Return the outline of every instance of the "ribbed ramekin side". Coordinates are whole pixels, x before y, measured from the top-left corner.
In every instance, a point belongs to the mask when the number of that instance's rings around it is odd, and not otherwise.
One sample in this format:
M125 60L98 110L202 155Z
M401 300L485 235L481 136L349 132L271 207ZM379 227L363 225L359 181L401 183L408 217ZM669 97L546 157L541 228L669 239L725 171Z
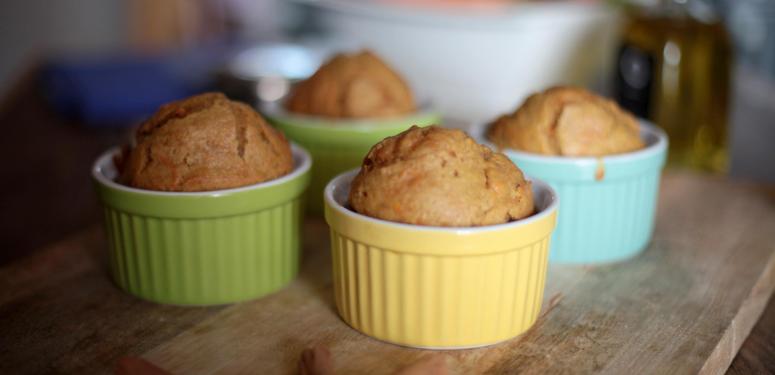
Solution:
M145 216L119 211L110 207L104 208L109 254L110 269L116 283L128 292L139 297L157 302L186 305L222 304L255 298L279 289L295 277L298 271L301 200L297 199L258 212L224 217L199 219L168 219Z
M558 218L557 228L554 234L550 256L550 261L574 263L591 263L617 261L634 256L645 248L653 232L656 203L661 175L659 169L653 169L630 178L610 181L577 183L548 181L556 191L562 202Z
M526 247L503 252L472 256L437 256L410 254L399 251L379 248L347 238L332 230L331 235L335 298L338 311L345 322L361 332L382 340L408 346L432 348L459 348L480 346L502 341L523 333L535 322L542 302L546 276L549 236Z

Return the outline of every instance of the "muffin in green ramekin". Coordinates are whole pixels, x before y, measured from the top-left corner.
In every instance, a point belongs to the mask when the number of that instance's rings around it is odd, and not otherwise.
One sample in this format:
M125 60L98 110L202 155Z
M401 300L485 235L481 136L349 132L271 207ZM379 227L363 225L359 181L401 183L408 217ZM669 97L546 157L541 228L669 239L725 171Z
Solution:
M372 146L386 137L400 133L413 125L424 126L440 123L441 117L432 111L429 105L418 105L410 87L399 74L377 55L369 51L362 51L351 54L337 54L319 68L312 76L296 85L284 104L261 109L270 123L284 132L287 137L308 149L314 161L308 199L308 207L312 213L323 214L323 191L327 183L337 175L360 165L364 157Z
M181 305L207 305L231 303L259 297L278 290L294 279L298 271L303 194L309 182L311 158L303 148L292 145L294 168L289 174L269 181L237 188L198 192L163 192L135 188L116 183L118 175L113 159L119 152L118 148L111 149L98 158L91 171L98 197L103 206L109 252L110 273L118 286L135 296L156 302Z

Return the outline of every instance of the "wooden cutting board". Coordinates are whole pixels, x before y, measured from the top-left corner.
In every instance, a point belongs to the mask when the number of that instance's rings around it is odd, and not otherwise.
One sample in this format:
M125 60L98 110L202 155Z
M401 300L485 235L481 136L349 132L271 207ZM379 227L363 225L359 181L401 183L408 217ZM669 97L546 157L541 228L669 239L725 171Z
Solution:
M305 225L305 255L299 278L282 291L258 300L234 305L200 308L167 306L141 301L120 291L108 280L104 263L105 241L99 227L93 227L16 264L0 269L0 373L97 373L109 371L121 355L140 355L176 374L234 373L295 374L302 349L321 344L331 349L337 374L387 374L429 356L440 356L453 373L659 373L721 373L726 370L775 289L775 190L673 171L666 174L662 184L655 238L647 251L631 261L600 266L550 266L543 311L535 327L522 336L489 348L441 352L410 349L380 342L350 329L337 317L333 303L327 228L321 219L308 219Z
M646 252L629 262L598 266L550 266L543 311L535 327L522 336L489 348L441 352L453 373L601 373L724 373L761 313L775 285L775 194L756 193L744 186L734 186L723 181L678 175L665 178L660 201L655 239ZM169 341L145 353L144 357L164 368L180 374L215 373L295 373L300 352L308 346L323 345L331 349L338 374L388 374L436 352L405 348L376 341L349 328L337 316L333 302L327 229L321 221L309 221L306 230L306 259L299 279L284 290L261 300L229 307Z

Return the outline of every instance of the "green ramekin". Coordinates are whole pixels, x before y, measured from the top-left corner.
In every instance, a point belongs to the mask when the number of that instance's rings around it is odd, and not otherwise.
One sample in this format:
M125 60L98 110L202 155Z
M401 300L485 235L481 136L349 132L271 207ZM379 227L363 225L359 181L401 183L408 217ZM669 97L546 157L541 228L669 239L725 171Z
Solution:
M546 181L555 189L562 202L559 212L557 228L553 235L549 258L550 262L586 264L615 262L633 257L646 248L653 234L655 215L661 172L666 160L668 139L662 130L645 121L640 121L641 137L646 145L643 149L632 152L601 157L570 157L548 156L508 149L502 150L525 174ZM475 136L493 149L498 149L486 140L484 126L473 129Z
M307 203L308 208L311 213L323 215L323 192L328 182L340 173L360 166L365 156L373 145L387 137L400 133L413 125L424 126L441 123L441 116L424 106L416 113L407 116L379 119L337 119L294 114L277 106L261 109L264 115L272 125L284 132L287 137L308 149L314 161Z
M259 297L278 290L294 279L298 271L303 194L308 185L311 157L302 147L292 145L295 168L290 174L274 180L238 188L203 192L160 192L129 187L114 182L117 175L112 159L119 149L111 149L99 157L93 166L92 175L98 197L103 206L109 253L110 272L117 285L134 296L156 302L180 305L209 305L231 303Z

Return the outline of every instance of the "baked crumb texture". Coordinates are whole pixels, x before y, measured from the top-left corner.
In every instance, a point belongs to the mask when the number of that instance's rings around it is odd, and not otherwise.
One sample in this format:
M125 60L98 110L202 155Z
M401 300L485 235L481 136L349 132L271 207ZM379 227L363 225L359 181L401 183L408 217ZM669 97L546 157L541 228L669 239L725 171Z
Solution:
M136 145L122 159L120 182L138 188L163 191L205 191L239 187L274 179L290 172L293 168L293 160L289 143L282 134L270 127L260 115L247 105L229 100L221 93L207 93L163 105L152 117L141 125L136 134Z
M422 128L415 126L399 134L385 139L374 146L365 158L360 172L352 182L349 201L354 210L365 215L385 220L418 225L460 227L498 224L526 217L532 214L534 209L531 184L525 180L522 172L505 156L477 143L462 131L434 126Z
M504 115L493 122L488 130L488 139L498 147L515 149L540 154L562 156L601 156L629 152L645 147L639 135L639 127L635 117L623 110L614 102L583 89L567 87L556 87L530 96L513 114Z
M404 80L382 60L370 51L363 51L353 54L338 54L319 68L313 76L297 85L290 95L287 104L287 109L292 112L304 114L336 118L374 118L395 116L410 113L416 110L415 102L411 90Z

